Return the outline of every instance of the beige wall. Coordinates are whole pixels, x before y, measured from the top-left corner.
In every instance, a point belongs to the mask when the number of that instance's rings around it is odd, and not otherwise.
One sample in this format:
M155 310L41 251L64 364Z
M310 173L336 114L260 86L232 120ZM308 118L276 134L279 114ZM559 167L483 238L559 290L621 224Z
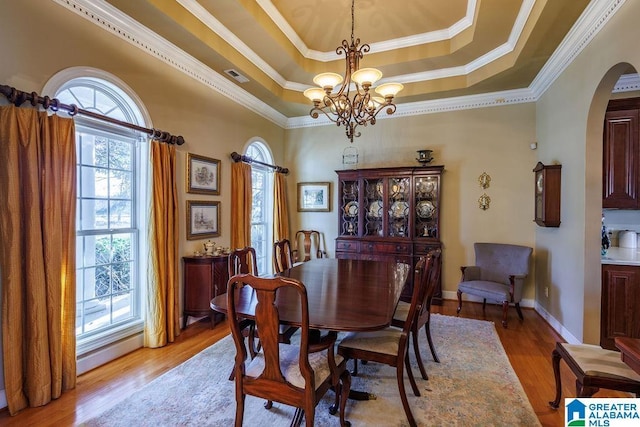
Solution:
M557 229L536 229L536 251L545 262L537 264L537 287L551 286L549 299L539 295L538 302L551 318L559 322L559 330L568 338L571 334L576 340L595 344L599 343L600 301L600 234L602 179L602 131L604 114L611 91L620 74L628 68L627 62L640 71L640 52L637 48L640 32L636 19L640 14L640 2L627 1L606 25L575 59L537 103L538 157L545 163L556 161L563 164L562 181L562 226Z
M27 0L22 2L3 1L0 19L0 55L3 59L0 69L0 82L27 91L41 92L48 79L58 72L67 68L80 66L97 68L111 73L127 84L139 97L148 111L154 127L185 137L186 143L178 148L178 176L180 216L184 218L187 199L221 201L221 236L215 240L223 246L230 244L230 152L243 150L246 142L253 137L261 137L269 144L278 163L282 161L285 130L255 114L170 66L156 59L117 37L110 34L51 1ZM221 160L221 196L203 196L185 193L185 168L187 151ZM180 255L191 253L201 242L186 241L186 225L180 224ZM57 29L52 32L44 29Z
M611 88L624 67L615 65L627 62L640 70L640 52L636 46L640 33L635 17L640 16L640 2L627 1L536 104L524 104L382 120L374 127L362 128L363 136L353 144L360 150L360 167L415 164L416 149L434 149L435 163L445 165L442 213L442 238L444 245L444 290L451 297L459 278L459 266L473 261L472 245L473 241L504 241L535 246L536 271L529 279L524 298L534 298L560 331L586 342L598 343L599 331L600 291L599 229L601 205L601 151L602 119ZM277 162L292 169L288 182L293 229L312 227L325 230L329 252L333 256L337 227L335 169L341 169L342 150L349 145L341 128L326 126L284 131L178 71L50 1L24 0L19 2L2 0L0 19L0 82L28 91L41 91L47 80L60 71L73 66L95 67L112 73L132 88L143 102L157 128L184 136L188 143L180 148L178 177L180 188L184 188L186 151L222 160L221 196L205 198L222 202L222 234L217 241L226 246L229 242L230 151L241 151L248 140L256 135L269 143ZM562 225L558 229L536 227L532 221L533 167L537 161L563 164ZM331 212L296 214L296 183L302 181L333 181L333 207ZM492 176L491 187L485 191L492 198L491 209L482 212L475 201L482 193L476 179L484 171ZM187 254L197 246L187 241L184 225L180 229L180 254ZM180 201L182 218L186 199L201 199L181 192ZM531 152L528 144L537 140L539 149ZM551 293L547 299L543 291L548 285Z
M355 139L353 144L359 151L359 167L419 165L415 160L417 149L432 149L436 164L445 166L442 188L441 237L443 244L443 286L445 297L454 298L460 276L460 266L474 263L473 243L477 241L505 242L534 246L535 227L533 220L533 168L536 163L536 152L530 149L530 144L535 141L535 104L519 104L515 105L381 120L375 126L363 128L361 137ZM296 183L307 181L332 181L332 210L328 213L304 213L292 217L292 230L311 227L325 231L328 252L334 257L338 223L336 184L338 179L334 170L343 169L342 152L350 144L342 129L333 125L287 131L285 162L292 170L288 180L288 191L292 208L296 206ZM492 177L491 186L485 190L480 189L477 179L484 171ZM477 200L484 192L491 197L490 210L479 210ZM527 282L524 298L534 300L534 277L532 273Z

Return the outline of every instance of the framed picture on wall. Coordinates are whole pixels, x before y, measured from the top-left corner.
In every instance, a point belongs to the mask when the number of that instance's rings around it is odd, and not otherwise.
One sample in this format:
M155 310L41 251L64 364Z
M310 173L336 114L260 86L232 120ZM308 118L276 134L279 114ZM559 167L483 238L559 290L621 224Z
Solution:
M220 195L219 185L220 183L220 160L194 154L188 152L187 161L187 193Z
M298 184L298 212L326 212L330 211L330 182L302 182Z
M219 223L220 225L220 201L201 201L187 200L187 240L203 239L220 236Z

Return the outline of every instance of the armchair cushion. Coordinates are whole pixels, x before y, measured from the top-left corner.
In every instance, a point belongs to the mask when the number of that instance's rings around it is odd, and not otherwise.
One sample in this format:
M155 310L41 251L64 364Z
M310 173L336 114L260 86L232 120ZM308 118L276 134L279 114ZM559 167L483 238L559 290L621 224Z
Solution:
M485 299L503 302L504 301L510 301L509 286L501 283L481 280L473 280L471 281L464 281L460 283L458 288L461 292L471 294Z

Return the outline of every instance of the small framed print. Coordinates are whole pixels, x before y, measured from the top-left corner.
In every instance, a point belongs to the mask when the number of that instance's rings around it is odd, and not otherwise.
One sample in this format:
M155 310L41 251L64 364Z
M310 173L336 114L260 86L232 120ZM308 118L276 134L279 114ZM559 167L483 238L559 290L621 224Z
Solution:
M219 195L220 173L220 160L194 154L188 152L187 161L187 193Z
M220 201L201 201L187 200L187 239L190 240L202 239L220 236L219 224L220 224Z
M302 212L306 211L311 212L326 212L330 211L330 182L303 182L298 184L298 211Z

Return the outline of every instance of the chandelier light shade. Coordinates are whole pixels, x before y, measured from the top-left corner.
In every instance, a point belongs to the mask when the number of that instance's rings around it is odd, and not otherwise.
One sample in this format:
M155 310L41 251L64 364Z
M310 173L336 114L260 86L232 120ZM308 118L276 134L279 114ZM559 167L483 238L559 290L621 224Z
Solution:
M401 83L385 83L375 87L375 92L382 96L373 96L370 90L382 77L382 73L374 68L359 68L359 62L365 53L369 52L370 48L368 44L360 45L360 39L354 38L354 0L352 0L351 11L351 43L344 39L341 45L335 50L338 55L344 54L346 63L345 76L330 72L318 74L312 81L320 87L310 88L304 91L304 96L313 101L313 107L310 112L312 118L317 119L321 112L338 126L345 126L347 138L352 142L354 137L358 137L362 134L356 131L357 126L375 125L378 112L385 110L389 116L397 110L393 100L397 93L404 88Z

